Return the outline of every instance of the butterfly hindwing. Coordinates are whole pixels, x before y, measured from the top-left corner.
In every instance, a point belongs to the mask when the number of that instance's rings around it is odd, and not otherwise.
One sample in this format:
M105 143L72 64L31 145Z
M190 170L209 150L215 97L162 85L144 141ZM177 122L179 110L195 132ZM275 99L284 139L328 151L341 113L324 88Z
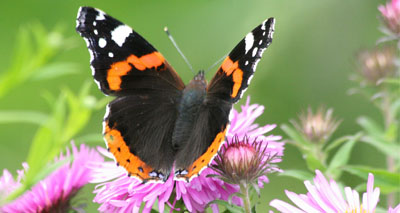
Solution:
M179 96L173 99L172 96L168 97L161 94L153 94L151 95L133 95L122 97L118 97L109 104L104 123L104 136L108 147L110 151L115 157L117 163L125 168L130 175L137 177L144 181L149 180L164 180L169 176L174 160L174 150L172 149L171 140L177 113L176 108Z

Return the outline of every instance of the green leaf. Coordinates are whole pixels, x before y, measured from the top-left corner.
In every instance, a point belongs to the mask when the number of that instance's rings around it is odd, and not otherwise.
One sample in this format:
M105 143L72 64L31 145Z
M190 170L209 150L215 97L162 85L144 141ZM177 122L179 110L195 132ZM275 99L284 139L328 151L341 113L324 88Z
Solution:
M386 78L382 80L382 83L392 84L396 86L400 86L400 80L397 78Z
M379 187L382 193L386 194L394 192L399 192L400 190L399 186L400 180L400 174L398 173L393 173L382 169L378 169L365 166L346 166L342 169L361 178L365 180L369 179L368 178L368 173L372 173L374 176L374 185L375 187ZM365 185L366 187L366 182Z
M390 107L390 112L393 116L394 117L398 116L397 115L400 111L400 98L399 98L393 102Z
M244 213L244 212L243 208L233 205L229 204L227 201L221 200L215 200L211 202L207 205L209 206L211 204L217 204L223 206L232 213Z
M97 143L104 143L102 134L100 133L90 133L92 134L88 134L78 137L77 137L73 140L75 140L77 144L86 143L84 144Z
M284 172L280 173L279 172L279 176L286 176L295 178L302 181L307 180L312 180L314 176L315 175L307 171L301 170L284 170Z
M63 38L62 33L55 31L47 32L43 25L36 23L21 28L18 34L16 46L10 66L0 77L0 97L4 96L8 92L32 78L36 72L47 65L54 57L58 53L62 50L64 45L71 44L67 39Z
M304 150L309 150L311 145L312 144L308 141L299 133L293 128L285 124L283 124L282 126L281 124L281 129L294 141L290 143Z
M32 111L18 110L1 110L0 113L0 123L13 123L17 122L26 123L30 123L34 124L43 125L47 122L49 116L47 114L39 112Z
M73 157L71 156L67 156L69 157L64 157L64 159L60 160L58 160L42 168L35 177L33 182L36 183L45 178L50 174L62 166L68 164L73 161Z
M367 136L365 136L361 138L361 141L373 146L377 149L384 153L384 154L392 157L399 160L400 158L400 154L399 156L400 151L400 147L398 144L390 143L385 142L387 141L382 140L378 140L375 138Z
M326 152L328 152L335 148L339 146L343 143L349 140L352 136L344 136L342 137L341 137L335 140L330 143L329 144L324 150Z
M254 205L251 210L252 213L256 213L256 205Z
M363 116L357 119L357 123L370 135L376 138L378 138L384 140L384 132L383 127L378 124L370 118Z
M362 134L360 133L359 133L353 137L340 147L333 157L328 166L327 173L333 175L334 179L338 179L340 176L342 172L340 168L341 167L347 164L351 155L352 148L353 148L355 143L359 140Z
M77 64L76 63L68 62L56 62L54 63L48 64L38 69L33 78L33 80L46 80L55 78L60 77L65 75L74 74L79 72L79 68Z
M321 159L317 158L312 152L307 152L303 153L303 156L306 161L307 167L308 167L310 171L314 171L318 169L319 170L323 172L327 171L326 170L326 166L323 163Z

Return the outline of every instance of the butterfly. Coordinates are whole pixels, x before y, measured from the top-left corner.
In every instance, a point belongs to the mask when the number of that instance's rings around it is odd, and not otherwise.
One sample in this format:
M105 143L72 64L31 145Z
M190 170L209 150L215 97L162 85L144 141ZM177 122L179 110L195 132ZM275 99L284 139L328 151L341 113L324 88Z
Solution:
M91 57L90 62L93 77L99 88L106 95L115 96L115 99L108 104L103 123L103 134L108 149L113 155L117 164L125 168L129 175L144 182L151 181L166 181L173 171L175 180L189 181L200 174L211 162L225 140L225 136L229 126L229 115L234 103L240 99L250 83L258 63L264 51L271 43L274 30L274 18L267 19L245 36L229 54L225 59L211 81L207 84L203 71L199 71L190 82L186 85L160 52L130 27L117 20L98 9L90 7L81 7L78 12L76 30L86 42Z

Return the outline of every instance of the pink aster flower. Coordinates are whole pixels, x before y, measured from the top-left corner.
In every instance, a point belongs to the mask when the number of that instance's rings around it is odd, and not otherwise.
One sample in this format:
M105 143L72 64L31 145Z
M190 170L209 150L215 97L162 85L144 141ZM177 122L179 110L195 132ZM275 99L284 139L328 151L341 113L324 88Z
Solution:
M400 37L400 0L391 0L393 1L387 3L386 5L382 5L378 7L378 8L382 15L384 19L384 22L390 31L396 35L399 35Z
M239 190L237 186L228 184L217 178L206 177L209 175L217 174L210 168L205 168L198 177L192 179L189 183L182 181L174 181L172 174L165 183L148 183L144 184L134 178L128 177L125 170L121 167L116 167L114 161L108 161L103 163L93 162L94 176L93 183L101 183L96 186L94 193L96 194L94 201L101 204L99 211L104 212L150 212L154 204L157 202L159 212L163 212L166 204L173 209L176 202L183 202L187 210L191 212L202 212L209 202L219 199L222 200L228 200L231 195ZM263 141L262 146L266 148L272 155L283 156L284 143L278 141L282 137L273 135L263 136L277 126L271 125L260 126L254 123L255 119L262 114L264 107L255 104L249 105L249 98L240 113L233 109L230 119L231 121L230 129L227 134L228 141L232 141L233 136L243 137L245 135L251 139L258 138L259 141ZM99 148L99 152L113 160L112 154L107 152L104 148ZM243 202L238 198L234 196L232 201L236 204L240 204ZM267 178L264 176L259 179L259 183L262 187L262 182L268 182ZM211 206L214 211L218 211L218 206L214 204ZM144 206L140 206L144 203Z
M400 213L400 204L399 204L394 208L390 207L388 211L388 213Z
M362 203L360 203L360 198L358 192L348 187L344 187L345 198L341 193L342 191L334 180L327 181L327 180L319 170L316 170L316 174L313 185L310 181L305 181L304 183L308 191L307 194L299 194L285 190L285 192L288 197L296 206L277 199L271 201L270 205L281 212L286 213L322 212L332 213L341 212L375 212L375 209L379 200L380 189L373 186L374 182L374 177L371 173L368 175L367 188L367 192L363 193L362 198Z
M88 183L91 176L91 172L87 166L89 161L96 161L100 162L104 159L93 149L91 149L84 145L81 145L79 150L72 142L72 155L68 148L65 155L61 154L55 161L61 161L72 156L73 160L72 163L67 163L57 169L44 179L39 182L28 191L13 201L5 205L0 207L0 212L10 213L19 212L29 213L30 212L63 212L71 209L71 199L84 185ZM19 187L22 186L20 182L28 168L27 164L23 164L24 170L18 172L18 176L15 181L7 170L4 170L3 175L0 179L0 194L3 199Z

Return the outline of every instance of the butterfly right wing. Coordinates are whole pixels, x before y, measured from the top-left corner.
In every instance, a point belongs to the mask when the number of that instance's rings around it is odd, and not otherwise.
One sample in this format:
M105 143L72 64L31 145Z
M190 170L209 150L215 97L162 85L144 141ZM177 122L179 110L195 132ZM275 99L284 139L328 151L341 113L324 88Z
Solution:
M107 110L103 123L103 132L109 151L114 155L116 162L127 170L128 174L143 181L154 180L165 180L168 176L174 161L174 155L171 143L172 133L177 115L177 106L181 97L184 84L175 71L155 48L142 37L128 26L99 10L91 7L81 7L78 13L76 29L87 43L91 58L90 62L94 79L103 93L118 97L107 106Z
M227 101L232 103L236 103L240 99L250 82L256 69L256 67L264 51L271 44L274 31L275 18L269 18L255 28L242 39L230 53L224 61L213 78L210 82L207 89L207 97L212 99L215 98Z
M204 102L199 111L198 121L194 122L193 133L181 152L177 154L176 166L178 170L176 174L177 179L182 179L189 181L196 176L211 163L225 139L225 135L228 130L229 120L229 115L233 104L239 100L248 86L256 68L257 64L266 48L271 44L275 21L274 18L269 18L255 28L243 39L235 47L224 61L207 87L207 94Z

